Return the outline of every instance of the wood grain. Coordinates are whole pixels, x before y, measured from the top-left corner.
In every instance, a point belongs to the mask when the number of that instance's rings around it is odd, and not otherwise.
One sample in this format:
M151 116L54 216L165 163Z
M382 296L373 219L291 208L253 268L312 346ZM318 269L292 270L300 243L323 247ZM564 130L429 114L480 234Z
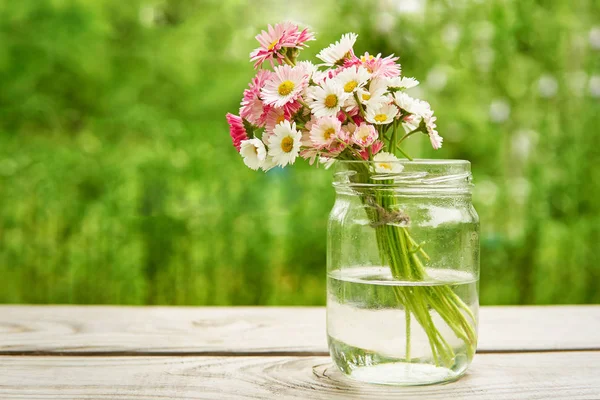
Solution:
M0 398L13 399L97 399L101 398L136 399L172 399L177 398L200 399L385 399L393 398L517 400L524 399L544 399L595 400L600 399L600 352L560 352L554 353L498 354L477 355L469 373L459 381L444 385L405 388L355 383L344 377L331 366L322 366L330 360L324 357L105 357L10 356L0 357Z
M145 355L158 354L219 355L223 354L302 355L327 355L325 332L325 309L321 307L310 308L302 307L126 307L104 306L0 306L0 354L21 354L28 353L51 354L102 354ZM600 350L600 306L548 306L544 307L482 307L480 315L480 342L478 348L480 352L574 350Z

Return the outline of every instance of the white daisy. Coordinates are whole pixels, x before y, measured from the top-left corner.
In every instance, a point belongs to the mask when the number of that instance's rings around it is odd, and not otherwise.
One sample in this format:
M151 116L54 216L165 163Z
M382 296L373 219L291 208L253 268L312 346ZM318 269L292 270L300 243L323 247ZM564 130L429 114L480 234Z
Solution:
M315 66L312 62L308 61L300 61L296 63L296 67L298 68L302 68L304 70L308 80L310 80L315 72L317 72L317 66Z
M266 172L273 168L277 165L274 160L273 157L267 154L267 155L261 166L261 169L265 172Z
M282 107L286 104L294 101L300 96L308 84L307 74L304 67L291 67L287 65L275 67L275 72L271 78L267 81L265 85L261 90L261 94L265 104L277 107Z
M384 79L373 79L369 85L367 89L363 88L359 88L357 92L357 96L363 105L372 107L376 106L380 104L389 102L389 99L386 93L388 89L386 83Z
M406 133L408 133L418 128L420 125L422 118L421 116L414 114L408 114L402 118L403 126L404 129Z
M286 120L277 125L269 139L269 150L268 155L272 157L275 164L283 167L289 164L293 164L299 153L301 145L302 134L296 129L296 124Z
M320 157L319 160L319 164L324 166L325 169L328 169L335 163L336 159L334 158L324 157Z
M264 145L262 141L256 138L252 139L241 141L240 153L246 166L247 166L251 169L256 170L261 167L266 157L267 153Z
M312 145L317 148L325 148L332 144L339 134L341 129L341 122L334 116L320 117L315 124L313 124L310 131L310 140Z
M375 166L375 173L400 173L404 168L399 159L394 155L390 153L386 152L380 152L373 157L373 161Z
M431 108L428 102L413 98L403 92L396 92L394 95L394 100L396 105L407 112L422 117L431 113Z
M387 86L393 89L399 90L403 90L408 89L415 87L419 84L419 81L414 78L410 77L395 77L391 78L387 78Z
M366 117L365 115L367 121L377 125L387 124L391 123L399 112L398 108L392 104L383 104L373 107L367 107Z
M310 107L315 117L336 116L348 96L344 91L342 87L338 85L336 81L331 79L328 79L322 84L313 88L307 95L314 100L310 103Z
M342 35L341 39L328 47L322 50L316 57L323 61L326 65L333 66L342 62L344 58L348 57L352 50L353 46L357 39L358 35L354 33L347 33Z
M360 66L351 66L353 67L346 68L335 77L336 82L342 87L345 93L352 93L359 88L363 87L367 82L370 77L369 73L364 67Z

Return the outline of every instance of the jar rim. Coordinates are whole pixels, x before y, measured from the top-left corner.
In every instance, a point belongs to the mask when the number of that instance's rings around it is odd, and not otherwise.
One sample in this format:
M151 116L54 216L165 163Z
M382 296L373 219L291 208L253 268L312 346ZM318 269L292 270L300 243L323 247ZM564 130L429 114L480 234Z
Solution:
M449 194L470 193L472 186L471 164L468 160L450 159L402 159L391 161L384 161L385 164L401 167L395 171L393 167L378 168L376 161L348 160L337 160L334 164L334 178L333 185L339 193L351 190L389 189L399 193L401 192L417 194L434 193L444 193Z
M471 164L470 161L461 159L420 159L416 158L412 160L406 159L401 159L390 161L385 160L385 163L395 164L420 165L434 165L438 166L449 165L456 166L461 165L468 166ZM377 162L376 161L368 160L336 160L335 163L346 164L360 164L369 165Z

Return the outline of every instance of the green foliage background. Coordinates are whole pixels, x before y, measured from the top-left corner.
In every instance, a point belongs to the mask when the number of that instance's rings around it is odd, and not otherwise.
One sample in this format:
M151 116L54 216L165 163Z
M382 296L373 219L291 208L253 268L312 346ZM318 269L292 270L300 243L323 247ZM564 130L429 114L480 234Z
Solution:
M167 0L24 0L0 2L0 302L47 303L199 304L324 304L325 223L333 201L329 172L300 165L263 174L248 170L230 144L224 114L237 109L241 92L254 73L246 55L255 47L253 36L267 25L287 18L313 27L319 38L303 56L309 57L348 30L361 34L356 50L399 54L405 74L423 81L419 94L431 102L437 113L445 148L435 153L422 138L409 144L413 156L469 159L473 164L476 186L474 201L482 221L481 298L483 304L599 303L600 202L599 142L600 108L600 3L591 0L315 1L311 2Z

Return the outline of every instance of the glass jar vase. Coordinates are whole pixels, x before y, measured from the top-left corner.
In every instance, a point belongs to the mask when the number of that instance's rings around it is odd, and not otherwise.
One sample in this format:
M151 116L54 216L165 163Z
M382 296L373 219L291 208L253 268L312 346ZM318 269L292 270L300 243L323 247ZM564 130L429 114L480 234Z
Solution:
M479 258L479 220L471 200L472 179L469 162L460 160L415 160L380 163L357 161L339 161L335 163L334 184L336 199L328 224L327 279L327 329L330 354L337 367L347 376L364 382L401 385L422 385L455 380L464 374L475 353L477 341Z

